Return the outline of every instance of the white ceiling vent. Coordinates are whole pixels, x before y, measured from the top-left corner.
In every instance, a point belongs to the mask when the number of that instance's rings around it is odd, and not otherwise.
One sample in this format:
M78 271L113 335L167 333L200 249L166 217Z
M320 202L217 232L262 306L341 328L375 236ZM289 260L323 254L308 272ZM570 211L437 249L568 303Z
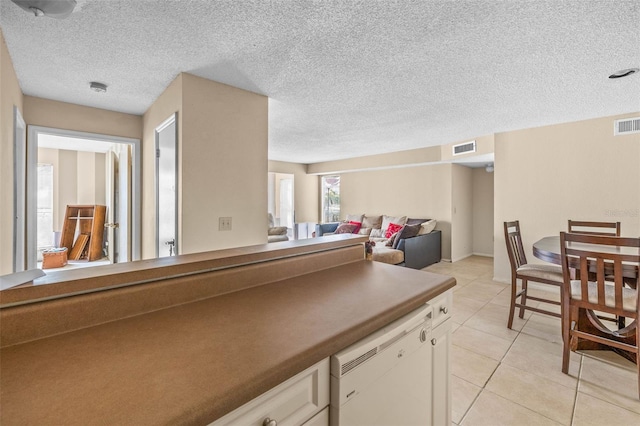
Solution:
M636 133L640 133L640 117L635 118L623 119L614 121L614 136L621 135L631 134Z
M457 155L471 153L476 152L476 144L475 140L473 141L456 145L453 146L453 156Z

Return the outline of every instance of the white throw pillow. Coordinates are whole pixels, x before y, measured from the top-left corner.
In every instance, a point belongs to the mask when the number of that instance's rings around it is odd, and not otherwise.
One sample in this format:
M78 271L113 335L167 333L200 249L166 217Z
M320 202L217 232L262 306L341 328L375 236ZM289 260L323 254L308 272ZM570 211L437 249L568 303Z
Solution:
M359 214L354 215L352 214L348 214L346 217L345 222L352 222L350 221L362 223L364 214Z
M394 217L383 215L383 218L381 228L381 232L382 236L385 236L387 228L388 228L390 223L398 224L399 225L403 225L406 223L407 217L408 216Z
M421 226L420 230L417 235L420 235L427 234L431 232L435 229L437 222L434 218L430 220L422 223Z
M369 236L371 237L369 238L381 238L382 236L382 230L380 229L372 229Z

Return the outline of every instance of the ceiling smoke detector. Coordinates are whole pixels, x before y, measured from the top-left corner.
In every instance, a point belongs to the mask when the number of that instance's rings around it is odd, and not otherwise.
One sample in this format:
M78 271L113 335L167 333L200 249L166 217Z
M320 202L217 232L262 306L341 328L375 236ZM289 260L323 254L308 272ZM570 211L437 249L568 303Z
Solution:
M69 16L73 11L77 3L76 0L11 0L14 3L27 12L32 13L37 17L46 16L59 19L63 19Z
M640 71L640 69L636 68L629 68L631 69L626 69L618 71L614 73L609 76L609 79L615 79L625 77L633 74Z
M102 83L96 82L90 82L90 89L96 92L101 93L105 93L107 90L107 85Z

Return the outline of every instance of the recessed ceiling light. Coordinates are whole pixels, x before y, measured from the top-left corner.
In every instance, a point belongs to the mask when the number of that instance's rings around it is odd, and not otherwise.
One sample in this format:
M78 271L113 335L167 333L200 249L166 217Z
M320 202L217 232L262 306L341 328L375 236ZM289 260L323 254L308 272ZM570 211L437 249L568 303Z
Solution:
M614 73L609 76L609 79L615 79L625 77L640 71L640 69L636 68L629 68L631 69L626 69L618 71Z
M107 85L102 83L96 82L90 82L90 88L94 91L96 92L103 93L107 91Z

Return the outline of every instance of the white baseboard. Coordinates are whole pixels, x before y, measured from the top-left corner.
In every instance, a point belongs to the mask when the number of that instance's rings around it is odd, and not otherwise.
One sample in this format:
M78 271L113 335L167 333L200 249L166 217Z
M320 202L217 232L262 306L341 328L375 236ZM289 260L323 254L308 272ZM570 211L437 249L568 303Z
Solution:
M484 257L488 257L492 258L495 256L492 254L484 253L474 252L472 255Z
M467 258L473 256L477 256L493 258L494 257L493 254L473 252L456 258L452 261L455 262L456 262Z

